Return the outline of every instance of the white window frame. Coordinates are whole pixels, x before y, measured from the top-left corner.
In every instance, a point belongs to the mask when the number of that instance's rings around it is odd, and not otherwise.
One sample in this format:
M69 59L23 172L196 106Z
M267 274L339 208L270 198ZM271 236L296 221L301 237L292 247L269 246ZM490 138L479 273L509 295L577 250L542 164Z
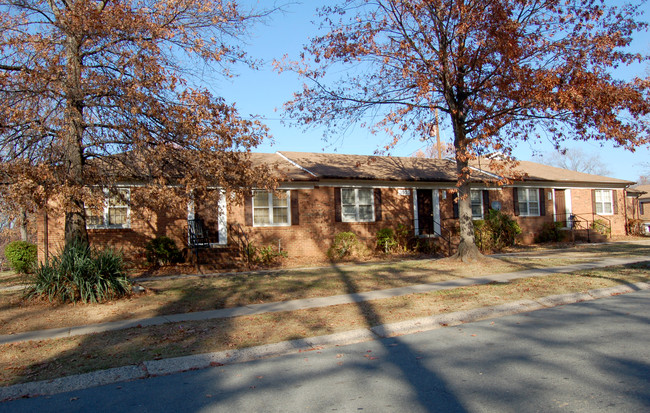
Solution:
M539 188L518 188L517 191L518 193L516 202L518 202L519 208L519 216L526 217L531 217L540 216L540 203L545 201L540 199ZM530 213L530 204L537 202L537 213ZM522 193L526 193L526 201L522 202L519 201L519 197ZM530 193L536 193L537 201L530 201ZM524 212L521 206L522 203L526 203L526 211Z
M374 188L341 188L340 200L341 214L341 222L375 222L376 219L375 214L375 209ZM361 219L360 216L359 209L360 205L359 200L359 190L366 190L370 191L370 205L372 209L371 215L371 219ZM355 195L355 204L345 204L345 206L355 206L355 217L354 219L346 217L343 211L344 207L343 200L344 200L343 191L353 190Z
M291 226L291 206L290 191L286 190L273 192L274 191L263 191L254 191L251 200L251 210L253 226L256 227L274 227ZM273 217L273 212L274 208L286 208L287 212L287 223L275 223ZM259 210L266 207L266 213L268 213L269 223L262 224L258 224L255 222L256 208ZM255 195L260 193L266 193L268 197L268 206L255 207ZM273 203L273 199L278 197L274 194L285 192L287 204L286 207L275 207Z
M470 189L470 207L472 208L475 206L480 206L480 216L474 216L473 212L473 208L472 211L472 219L475 220L479 220L484 219L484 211L483 198L483 194L482 190L476 189ZM479 202L478 204L474 204L472 199L471 197L473 193L478 193L478 198Z
M120 206L120 208L126 208L126 224L109 224L109 212L111 207L110 203L111 195L109 188L103 188L102 190L104 198L103 203L103 208L101 211L102 224L94 225L86 224L87 229L127 229L131 227L130 215L131 211L130 198L131 195L130 188L126 187L117 187L116 190L120 191L125 190L126 192L126 206ZM88 213L89 208L86 208L86 217L90 216Z
M609 190L596 189L594 192L594 199L595 209L593 212L598 215L607 216L614 215L614 202L613 200L615 195L613 190ZM609 193L609 200L607 201L602 200L602 196L607 193ZM610 212L605 212L605 206L609 203ZM601 212L597 212L599 203L601 206ZM601 199L598 202L599 194Z

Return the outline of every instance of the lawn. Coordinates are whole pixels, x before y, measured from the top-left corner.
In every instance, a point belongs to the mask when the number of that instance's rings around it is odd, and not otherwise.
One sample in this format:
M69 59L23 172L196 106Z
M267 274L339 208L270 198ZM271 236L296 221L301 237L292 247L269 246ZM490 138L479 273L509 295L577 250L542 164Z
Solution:
M321 297L444 281L459 278L573 264L588 259L562 258L531 259L523 257L506 257L499 259L489 258L479 264L460 265L456 262L445 259L439 260L414 260L356 266L342 264L315 270L283 270L279 271L168 279L140 282L147 290L145 294L132 296L126 299L100 304L85 304L69 305L53 304L47 301L24 301L20 291L0 294L0 334L13 334L26 331L72 326L180 313L192 312L306 298Z
M550 295L586 291L592 289L650 280L650 261L638 264L518 280L508 283L499 283L410 295L361 303L339 305L322 308L195 322L176 323L153 327L130 329L70 338L0 345L0 385L48 379L113 367L135 364L147 360L227 350L327 334L438 314L500 304L523 299L533 299ZM349 281L353 289L359 288L354 278Z

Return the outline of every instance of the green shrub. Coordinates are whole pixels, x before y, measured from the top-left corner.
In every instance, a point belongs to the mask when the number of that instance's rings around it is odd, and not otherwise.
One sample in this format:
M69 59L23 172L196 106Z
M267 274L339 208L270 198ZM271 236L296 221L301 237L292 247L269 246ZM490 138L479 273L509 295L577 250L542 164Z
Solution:
M110 249L104 250L93 250L86 244L79 242L75 242L66 246L61 254L52 258L49 263L41 266L34 273L31 286L27 290L26 297L47 297L49 301L74 302L98 302L121 297L130 293L130 284L124 270L124 263L121 255Z
M350 257L366 255L366 248L357 238L356 234L349 232L341 232L336 234L334 240L327 253L328 257L333 260L338 259L342 259Z
M377 231L376 235L376 239L377 247L385 253L390 253L394 248L398 246L398 243L395 236L395 232L390 228L384 228Z
M269 246L259 248L257 251L257 255L256 260L260 263L264 265L274 264L283 258L287 258L288 256L287 252L278 250L272 245L267 245Z
M563 223L559 222L554 222L552 223L548 222L543 225L541 230L535 238L535 241L539 243L550 242L556 242L561 241L563 237L561 230Z
M36 245L25 241L15 241L8 244L5 248L5 255L12 269L17 272L25 274L31 272L36 267L37 257L37 249Z
M609 236L608 235L610 234L611 230L606 221L601 219L596 219L591 225L591 229L603 235Z
M484 252L501 250L508 246L514 245L517 235L521 234L521 229L516 221L508 215L500 211L490 209L485 220L478 220L474 221L475 238L478 248Z
M157 265L163 265L181 262L184 260L181 252L178 248L173 240L166 236L160 236L148 241L145 247L147 260L150 264Z

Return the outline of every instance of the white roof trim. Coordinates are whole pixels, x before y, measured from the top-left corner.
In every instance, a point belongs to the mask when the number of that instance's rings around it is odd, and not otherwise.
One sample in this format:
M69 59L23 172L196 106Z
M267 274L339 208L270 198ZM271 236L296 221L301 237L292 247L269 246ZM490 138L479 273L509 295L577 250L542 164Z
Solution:
M302 170L306 172L314 177L318 178L318 176L314 173L310 171L302 166L293 161L278 151L276 151L277 156L278 155L293 165Z

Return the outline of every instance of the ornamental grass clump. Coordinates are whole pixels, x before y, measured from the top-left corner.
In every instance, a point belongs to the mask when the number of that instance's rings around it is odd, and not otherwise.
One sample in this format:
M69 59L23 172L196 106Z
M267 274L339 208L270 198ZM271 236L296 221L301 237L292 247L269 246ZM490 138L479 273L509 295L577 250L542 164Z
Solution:
M40 266L34 273L31 285L27 290L26 297L30 298L39 297L47 297L49 301L96 303L124 296L130 294L130 284L124 269L124 262L121 254L111 249L100 250L92 249L86 244L79 242L73 242L65 247L61 255L53 257L49 263Z

